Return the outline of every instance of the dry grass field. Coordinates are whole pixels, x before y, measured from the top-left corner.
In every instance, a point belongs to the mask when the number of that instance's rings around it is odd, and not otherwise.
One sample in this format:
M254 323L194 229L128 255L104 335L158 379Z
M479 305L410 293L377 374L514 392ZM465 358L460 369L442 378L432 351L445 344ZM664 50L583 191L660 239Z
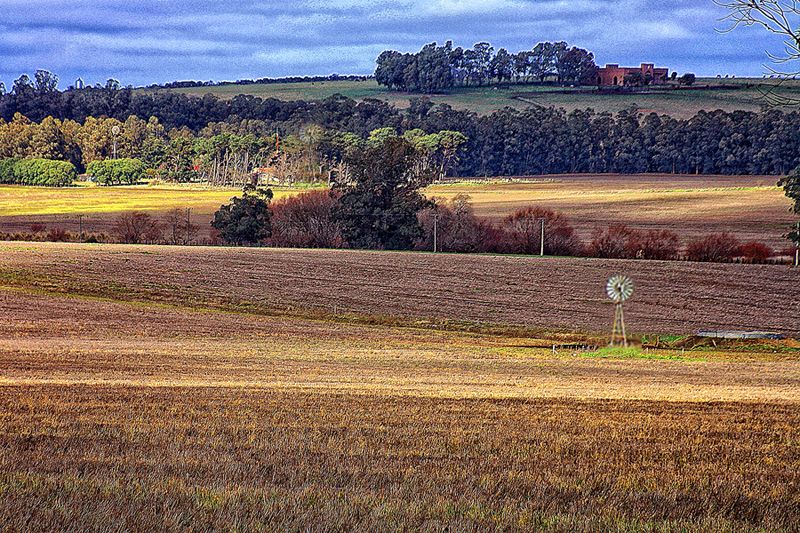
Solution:
M432 186L426 192L428 196L448 198L460 193L470 194L478 215L497 220L519 208L533 204L561 210L570 218L582 237L587 240L595 228L621 221L640 229L667 228L679 232L687 239L711 232L730 231L743 240L760 240L779 250L788 244L782 236L793 221L789 208L790 204L776 184L777 178L769 176L563 175L512 181L469 182ZM44 188L0 186L0 232L28 232L34 222L78 232L78 215L83 215L85 231L109 234L115 218L121 211L142 210L161 216L171 209L192 208L192 220L199 227L201 236L207 236L213 212L239 191L185 187L85 187L57 190ZM275 197L298 193L297 189L278 189Z
M532 106L564 108L568 111L591 108L601 112L617 112L634 107L643 113L665 114L686 120L701 110L711 111L719 109L731 112L738 110L757 112L763 108L765 92L772 91L786 98L797 98L800 93L800 83L793 81L785 82L776 90L777 80L754 78L720 79L706 78L697 82L703 85L729 85L739 90L698 89L690 91L669 91L647 94L617 94L577 93L566 88L525 84L499 87L461 87L450 90L446 94L426 95L389 91L372 80L360 81L334 81L273 84L229 85L175 89L171 90L199 96L214 94L222 98L231 98L239 94L245 94L288 101L297 100L319 100L338 94L360 101L366 98L380 99L401 108L408 107L410 99L427 95L435 103L447 104L458 110L468 110L481 114L487 114L506 107L522 109Z
M498 530L590 531L791 531L800 528L800 365L797 342L776 353L764 346L747 349L653 350L638 355L601 357L596 353L549 348L569 336L530 328L576 323L592 332L606 327L610 317L596 283L609 269L631 271L642 287L629 310L635 328L671 326L700 313L731 325L742 321L755 286L766 292L751 308L762 325L796 326L800 319L796 296L797 274L784 268L397 254L6 243L0 251L0 530L154 530L475 531ZM671 303L649 291L678 275L696 292L693 298ZM509 327L466 327L479 321L495 322ZM674 306L644 321L657 305ZM557 286L572 278L570 291ZM738 274L750 283L730 281Z

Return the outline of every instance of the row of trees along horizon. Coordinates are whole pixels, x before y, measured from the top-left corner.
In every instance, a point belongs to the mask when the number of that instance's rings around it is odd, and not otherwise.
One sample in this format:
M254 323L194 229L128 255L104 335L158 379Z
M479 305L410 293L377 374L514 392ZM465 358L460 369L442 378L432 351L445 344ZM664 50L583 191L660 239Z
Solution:
M800 165L800 113L773 110L761 112L702 111L687 121L653 113L644 115L632 109L613 114L586 109L569 112L556 108L504 109L485 115L433 103L424 97L414 98L405 110L372 98L359 102L338 95L319 101L285 101L242 94L226 101L209 94L200 98L172 91L138 92L111 84L105 87L59 92L55 75L38 72L35 81L19 79L11 92L0 96L0 158L45 158L71 161L80 172L93 160L112 157L112 125L121 127L119 157L140 158L153 168L178 168L164 179L186 180L205 153L195 147L220 134L254 137L247 158L253 168L265 162L254 153L258 145L274 147L280 136L280 155L301 151L307 167L341 159L336 147L343 138L365 142L376 129L391 128L401 135L416 130L432 135L442 131L458 132L466 138L452 164L451 176L511 176L570 173L626 173L737 174L782 175ZM224 156L245 153L238 149L225 150ZM293 178L300 181L307 179L299 174Z
M431 94L440 93L459 86L478 86L509 83L544 83L548 81L559 84L596 86L598 69L592 52L563 42L541 42L532 49L511 53L503 47L497 50L488 42L480 42L469 48L453 47L452 41L447 41L443 47L434 42L424 46L418 53L403 53L391 50L383 51L377 59L377 67L374 75L377 83L393 90ZM649 85L653 80L639 73L635 73L625 77L623 81L626 86L638 86ZM692 85L696 75L688 73L678 78L674 71L671 78L681 84Z

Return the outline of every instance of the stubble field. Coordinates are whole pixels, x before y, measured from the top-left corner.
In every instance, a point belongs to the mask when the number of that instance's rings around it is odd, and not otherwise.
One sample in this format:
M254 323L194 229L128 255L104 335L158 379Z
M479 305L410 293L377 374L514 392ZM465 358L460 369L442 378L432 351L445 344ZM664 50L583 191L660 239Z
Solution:
M207 529L443 531L528 530L794 530L800 527L800 364L796 344L748 349L654 350L631 358L565 349L553 354L551 344L569 336L530 329L536 316L556 316L605 329L609 318L593 279L609 269L633 270L642 284L640 306L628 310L634 323L656 304L644 278L694 266L635 263L377 253L59 245L12 243L0 245L0 522L9 530ZM680 273L702 296L689 314L701 312L730 321L743 320L735 302L751 297L747 285L729 282L735 272L774 294L756 304L798 323L797 291L777 288L797 281L796 274L779 267L700 265ZM574 297L547 308L536 295L555 291L558 275L574 278ZM512 314L498 313L499 305L518 300ZM761 325L773 324L765 312L756 314ZM504 327L475 327L486 319ZM663 313L653 324L672 324Z

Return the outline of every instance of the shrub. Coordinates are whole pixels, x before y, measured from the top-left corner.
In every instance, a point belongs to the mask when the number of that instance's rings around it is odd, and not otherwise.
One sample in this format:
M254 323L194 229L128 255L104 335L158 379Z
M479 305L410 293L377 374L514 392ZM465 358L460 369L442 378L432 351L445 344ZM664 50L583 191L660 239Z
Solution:
M727 233L719 233L696 239L690 242L687 247L686 254L687 259L692 261L711 262L729 262L735 258L739 252L740 244L738 240L733 236Z
M604 258L634 258L637 254L637 244L641 238L639 233L622 224L613 224L604 229L595 229L592 235L592 240L589 247L589 255L593 257Z
M269 241L273 246L312 248L339 248L344 246L344 240L341 234L341 226L334 218L334 210L339 197L339 193L320 190L315 190L277 201L270 206L271 216L272 234Z
M443 203L421 210L418 214L418 219L423 231L422 238L417 241L416 248L420 250L433 250L434 217L439 217L436 223L437 231L437 247L440 251L449 252L473 253L487 251L492 245L491 241L494 237L488 233L491 226L488 222L479 220L475 215L468 195L459 194L448 203Z
M77 171L71 162L45 159L26 159L18 160L4 160L0 173L0 179L4 183L11 183L23 185L59 187L71 185L77 177Z
M16 180L14 172L14 167L20 160L17 158L10 158L6 159L0 160L0 184L12 184L16 183Z
M773 249L762 243L753 241L744 244L739 247L737 254L744 261L750 263L763 263L773 255Z
M62 228L51 228L47 233L46 240L52 242L67 242L72 240L72 235L68 232Z
M582 254L583 246L574 229L562 213L539 207L530 206L519 210L503 219L501 227L506 235L508 251L512 253L531 254L539 254L541 247L541 219L545 219L545 254L552 255L574 256Z
M37 233L42 233L47 229L45 224L43 223L32 223L30 228L32 233L36 234Z
M140 159L126 158L113 160L98 160L90 162L87 168L87 173L95 178L100 185L107 185L136 184L146 176L146 169L144 164Z
M678 257L680 246L680 240L677 234L668 230L651 230L644 232L632 232L628 240L627 246L629 253L633 253L633 257L652 260L672 260Z
M160 225L157 220L147 213L139 212L130 212L120 214L116 219L112 228L112 232L118 242L131 244L150 243L154 243L160 241L163 237Z

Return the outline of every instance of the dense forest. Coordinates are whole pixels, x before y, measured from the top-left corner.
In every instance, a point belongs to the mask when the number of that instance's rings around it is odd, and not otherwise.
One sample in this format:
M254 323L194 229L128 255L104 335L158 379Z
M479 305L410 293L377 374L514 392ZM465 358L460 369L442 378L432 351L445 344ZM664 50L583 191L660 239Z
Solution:
M251 135L263 144L275 146L275 137L295 138L319 151L330 150L341 138L366 141L374 130L389 128L401 135L414 130L430 135L443 131L460 132L466 139L451 166L451 176L500 176L582 172L591 173L670 172L696 174L783 174L800 165L800 115L796 112L700 112L689 120L625 111L613 115L588 109L569 112L554 108L504 109L485 116L416 98L407 109L399 109L382 101L370 99L359 102L338 95L321 101L285 101L242 94L226 101L211 95L196 97L170 91L136 91L111 81L103 87L58 91L56 76L40 70L33 80L24 75L15 81L11 90L0 95L0 157L36 157L71 160L81 169L92 160L110 155L112 124L121 125L120 138L139 138L122 157L141 157L137 150L159 149L160 143L180 145L183 139L208 139L220 134ZM178 156L178 166L191 162L192 152L189 148ZM161 140L147 146L140 130ZM81 141L80 130L92 131ZM26 128L30 138L20 134ZM331 142L312 142L317 138ZM282 144L280 150L293 144Z

